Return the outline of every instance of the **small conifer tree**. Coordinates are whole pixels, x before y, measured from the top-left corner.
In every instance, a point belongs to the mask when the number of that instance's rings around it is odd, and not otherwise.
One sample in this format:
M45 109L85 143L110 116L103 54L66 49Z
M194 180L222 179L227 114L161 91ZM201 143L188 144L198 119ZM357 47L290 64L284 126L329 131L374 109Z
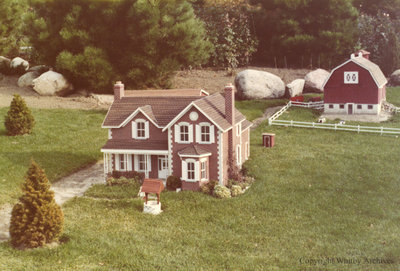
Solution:
M25 183L22 185L23 194L20 198L18 203L13 207L10 226L10 230L11 242L13 246L22 249L39 247L57 240L62 231L64 218L60 206L56 204L54 197L54 192L50 190L50 185L43 169L40 168L39 165L32 161L26 177Z
M34 118L31 113L24 100L19 94L15 94L10 106L10 108L5 118L5 125L7 132L7 134L12 136L26 134L31 132L35 123Z

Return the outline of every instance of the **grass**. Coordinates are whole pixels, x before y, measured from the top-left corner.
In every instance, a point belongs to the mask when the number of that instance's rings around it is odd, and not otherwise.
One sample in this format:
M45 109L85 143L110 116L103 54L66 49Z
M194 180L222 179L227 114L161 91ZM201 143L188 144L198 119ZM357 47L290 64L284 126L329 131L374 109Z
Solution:
M236 101L235 105L237 109L243 113L247 118L248 120L252 121L257 118L262 116L264 112L267 108L277 106L281 106L285 105L288 101L287 99L275 99L271 100L250 100Z
M257 180L244 195L233 199L221 200L196 192L162 192L161 199L164 212L158 216L142 214L142 202L136 198L137 186L112 187L97 185L88 190L85 197L73 199L64 205L65 223L64 243L57 248L22 251L14 250L6 243L0 244L0 270L279 270L398 270L400 266L400 214L398 210L400 187L400 156L395 153L400 140L392 137L329 131L265 126L265 122L251 133L251 158L245 165ZM276 133L276 144L274 148L261 147L261 135L264 131ZM339 263L323 264L326 258L341 258L362 260L360 265ZM367 264L365 259L377 258L395 262L392 264ZM323 261L314 264L310 259Z
M0 193L0 206L6 203L14 203L20 194L20 185L23 181L32 158L43 168L44 168L49 179L52 182L77 170L90 164L94 163L101 158L100 149L105 142L107 137L105 129L101 129L101 122L105 115L105 112L99 111L55 110L33 109L32 112L36 120L36 125L31 135L17 136L13 137L7 136L3 121L0 122L0 191L8 191L5 193ZM0 108L0 116L5 116L9 108Z

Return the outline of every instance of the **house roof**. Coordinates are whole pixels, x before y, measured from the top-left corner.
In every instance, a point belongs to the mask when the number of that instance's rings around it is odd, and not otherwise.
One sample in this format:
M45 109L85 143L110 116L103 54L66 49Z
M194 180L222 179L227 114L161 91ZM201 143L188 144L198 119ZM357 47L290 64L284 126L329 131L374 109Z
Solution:
M197 144L188 147L178 152L178 155L193 156L200 156L204 155L211 154L210 151L206 150L202 148L198 145Z
M102 149L105 150L120 150L118 149L125 150L163 150L167 151L168 149L168 143L165 139L165 141L153 141L149 142L152 144L143 144L143 140L133 140L135 139L127 140L121 140L109 139Z
M194 100L199 99L199 96L177 97L128 97L124 96L119 100L113 102L103 123L103 127L120 127L123 122L135 111L140 108L144 112L160 126L165 126L181 111Z
M361 56L356 56L358 57L353 57L348 60L334 69L332 71L324 83L323 88L326 84L334 72L338 69L350 62L352 62L362 67L367 70L368 70L376 84L379 88L383 87L387 82L387 80L385 76L379 67L379 66L367 59Z
M126 90L125 92L125 96L134 97L169 97L174 96L178 97L189 96L207 96L210 94L202 89L164 89L162 90Z
M193 104L196 107L221 129L224 131L232 127L225 117L225 99L223 95L217 93L210 96L188 96L178 97L174 96L152 97L137 97L125 96L118 100L113 102L103 123L103 127L120 127L133 113L139 109L151 120L160 127L166 127L172 125L177 120L177 116L190 109ZM246 120L242 113L235 108L235 122L237 123Z
M249 121L247 119L243 121L241 130L243 131L252 126L253 124L253 123Z

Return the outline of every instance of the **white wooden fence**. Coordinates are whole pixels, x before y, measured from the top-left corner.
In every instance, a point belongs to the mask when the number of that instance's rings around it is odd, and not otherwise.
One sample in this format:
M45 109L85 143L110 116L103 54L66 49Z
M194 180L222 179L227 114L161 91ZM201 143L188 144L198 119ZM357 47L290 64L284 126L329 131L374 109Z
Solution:
M273 125L291 127L311 128L320 129L325 129L337 131L352 131L360 133L360 132L377 133L382 135L385 134L400 135L400 128L378 127L365 126L357 125L346 125L337 123L335 124L322 123L312 122L306 122L289 120L277 120L277 118L283 114L291 106L296 106L312 108L319 108L309 104L319 104L323 106L323 102L305 103L296 102L295 101L296 105L292 104L295 102L288 101L290 102L268 119L269 125ZM400 112L400 108L397 108L398 112Z
M302 107L306 108L323 109L324 107L324 103L323 101L311 102L302 102L290 101L291 106Z
M359 133L362 132L377 133L382 135L387 134L400 135L400 129L398 128L379 127L375 127L356 125L331 124L325 123L305 122L297 121L289 120L291 121L283 120L272 120L272 125L284 126L291 127L314 128L319 129L325 129L339 131L354 131Z

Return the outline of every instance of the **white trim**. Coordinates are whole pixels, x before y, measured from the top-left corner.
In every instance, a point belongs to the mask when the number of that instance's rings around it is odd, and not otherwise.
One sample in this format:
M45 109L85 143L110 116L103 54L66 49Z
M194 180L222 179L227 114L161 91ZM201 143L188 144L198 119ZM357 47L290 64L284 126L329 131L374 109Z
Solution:
M135 150L119 149L121 150L115 149L101 149L101 152L107 153L118 154L140 154L159 155L168 155L168 150Z
M247 140L245 143L245 160L249 160L248 159L250 155L250 152L249 143Z
M361 64L356 62L351 58L335 68L334 68L326 79L322 87L324 90L326 84L329 80L335 71L342 67L350 62L352 62L368 71L373 79L375 83L378 88L382 88L383 86L387 84L387 79L385 83L380 86L379 85L376 79L373 75L371 71L368 68Z
M211 152L209 153L199 155L195 155L183 154L179 154L178 152L178 154L180 157L199 158L210 156L213 154Z
M172 175L172 132L171 128L168 128L167 136L168 138L168 170L168 176Z
M220 131L218 131L218 158L219 156L218 163L219 183L219 185L223 185L223 146L223 133Z
M200 144L211 144L215 143L215 132L214 125L208 122L202 122L197 125L196 126L196 142ZM209 141L202 141L202 135L201 130L203 126L208 126L209 128Z
M151 119L143 110L139 107L119 125L117 126L106 126L102 125L102 128L120 128L124 126L140 112L149 120L158 128L162 128L164 127L160 126ZM105 120L107 117L106 115L106 117ZM108 116L108 113L107 114Z
M199 171L200 177L200 181L205 181L209 180L209 164L208 162L209 160L205 158L201 159L199 159L200 165L200 173ZM202 178L202 163L205 163L205 172L206 178Z
M225 132L231 129L233 127L227 128L229 129L224 130L211 118L206 114L193 102L192 102L184 109L172 120L163 128L163 132L172 125L180 119L183 115L189 111L192 106L196 108L201 113L210 121L216 126L217 126L219 130L221 130Z
M211 95L206 91L202 89L200 89L200 93L203 93L207 95L205 96L207 96Z
M241 150L241 146L239 143L236 147L236 161L238 166L240 167L242 163Z

